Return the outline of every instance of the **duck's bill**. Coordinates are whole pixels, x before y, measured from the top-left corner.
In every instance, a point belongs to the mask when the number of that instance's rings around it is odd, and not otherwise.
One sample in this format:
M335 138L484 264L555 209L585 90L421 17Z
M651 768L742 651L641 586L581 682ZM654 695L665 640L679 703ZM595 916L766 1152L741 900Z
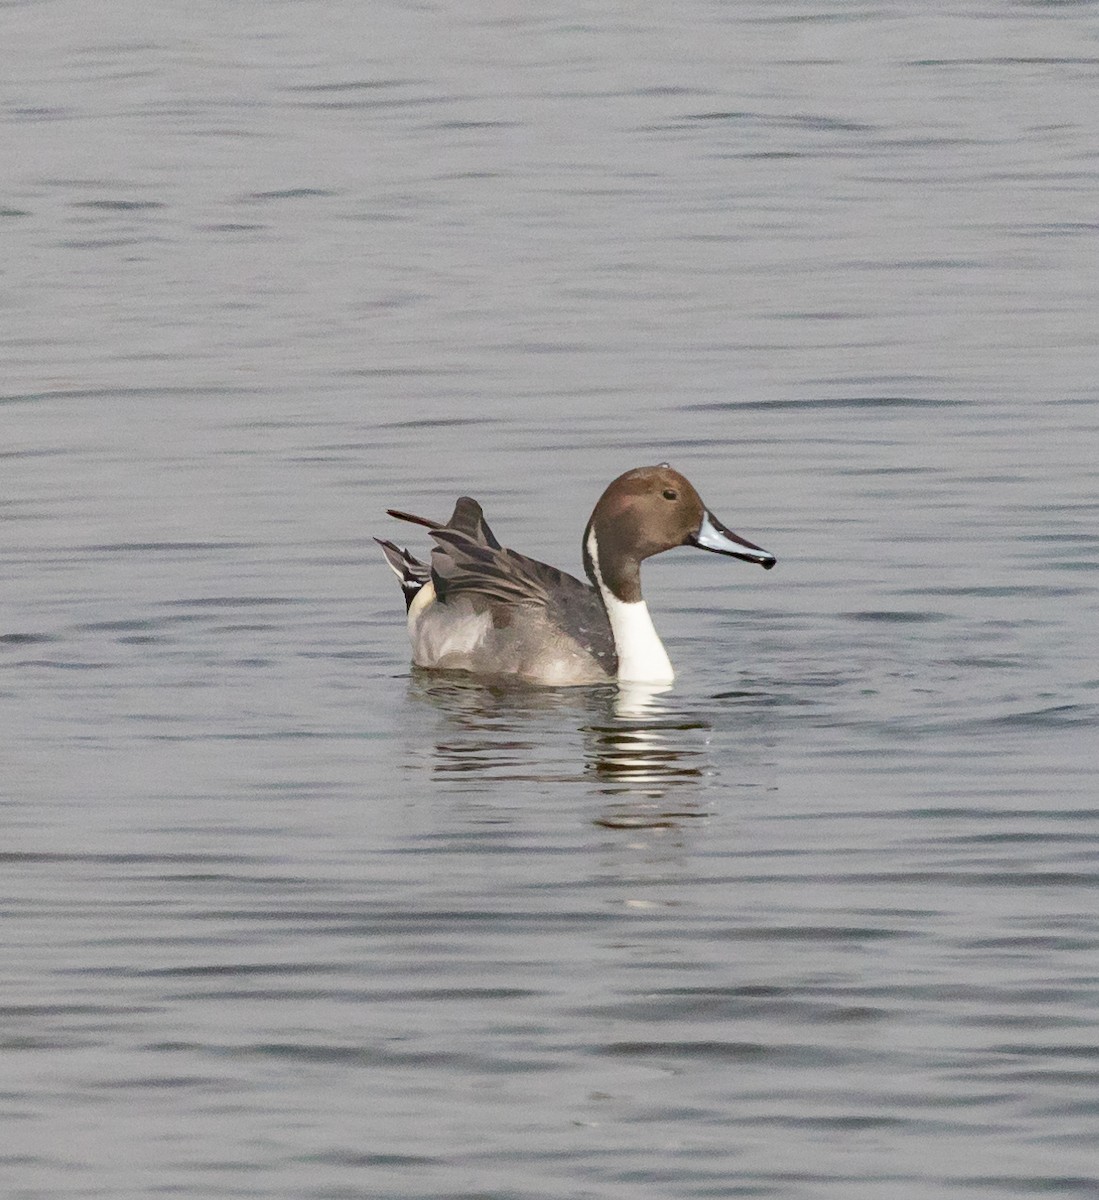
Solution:
M700 530L688 539L691 545L713 552L727 555L771 569L777 561L774 555L726 528L707 511L704 515Z

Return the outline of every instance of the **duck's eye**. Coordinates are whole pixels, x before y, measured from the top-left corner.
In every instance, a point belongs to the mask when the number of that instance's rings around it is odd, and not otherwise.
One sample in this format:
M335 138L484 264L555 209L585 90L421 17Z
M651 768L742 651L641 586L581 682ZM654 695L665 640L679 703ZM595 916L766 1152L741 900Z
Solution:
M678 494L674 489L668 488L663 491L663 497L670 501L678 500Z

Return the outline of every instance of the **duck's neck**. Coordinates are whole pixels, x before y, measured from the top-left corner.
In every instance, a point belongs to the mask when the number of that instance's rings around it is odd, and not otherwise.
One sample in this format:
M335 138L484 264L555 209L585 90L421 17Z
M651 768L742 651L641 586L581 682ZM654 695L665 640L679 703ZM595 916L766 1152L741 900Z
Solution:
M616 563L614 571L605 576L600 564L599 549L594 525L590 525L585 535L584 552L585 568L605 607L614 637L618 662L617 678L622 681L656 683L671 683L674 679L674 672L666 651L657 633L646 604L641 595L639 565L635 562Z

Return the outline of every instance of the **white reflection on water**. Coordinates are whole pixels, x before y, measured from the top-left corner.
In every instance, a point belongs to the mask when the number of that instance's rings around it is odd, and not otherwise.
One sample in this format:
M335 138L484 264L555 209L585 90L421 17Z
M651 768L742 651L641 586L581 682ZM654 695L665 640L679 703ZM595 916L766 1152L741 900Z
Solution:
M666 704L661 704L659 697L665 696L672 691L672 684L649 684L632 681L620 684L614 700L614 710L617 717L624 720L650 718L664 714L667 710Z
M620 686L612 700L608 721L585 730L589 772L597 779L599 793L612 799L595 822L601 826L626 828L672 826L683 819L707 814L702 792L706 776L713 773L707 762L708 741L704 736L710 725L672 700L672 687L632 683Z

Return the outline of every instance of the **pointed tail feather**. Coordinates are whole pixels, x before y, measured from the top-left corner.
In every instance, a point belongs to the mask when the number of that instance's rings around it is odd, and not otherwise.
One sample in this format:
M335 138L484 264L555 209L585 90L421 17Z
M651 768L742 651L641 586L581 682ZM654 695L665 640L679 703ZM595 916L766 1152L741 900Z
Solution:
M399 510L390 508L386 510L387 514L397 519L411 523L423 526L429 529L434 529L443 527L443 523L438 522Z

